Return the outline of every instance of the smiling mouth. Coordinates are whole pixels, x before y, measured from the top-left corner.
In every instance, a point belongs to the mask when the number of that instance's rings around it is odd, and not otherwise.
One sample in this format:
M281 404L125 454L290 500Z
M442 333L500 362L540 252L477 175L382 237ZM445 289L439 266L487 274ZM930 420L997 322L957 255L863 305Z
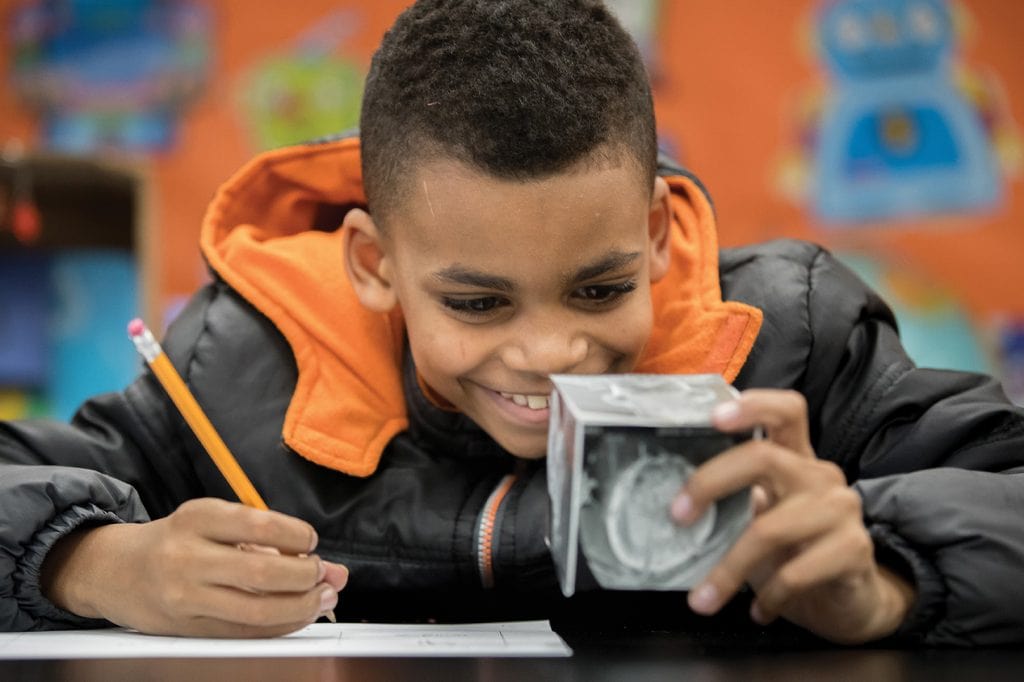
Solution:
M549 395L543 395L521 394L502 392L498 392L501 397L512 402L521 407L525 407L532 410L545 410L549 408Z

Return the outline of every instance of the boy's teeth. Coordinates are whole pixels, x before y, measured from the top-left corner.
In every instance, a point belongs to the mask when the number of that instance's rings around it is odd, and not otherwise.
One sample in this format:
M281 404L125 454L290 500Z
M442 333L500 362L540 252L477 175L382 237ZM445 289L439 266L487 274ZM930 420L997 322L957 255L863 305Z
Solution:
M542 409L548 407L548 398L543 396L531 396L533 395L527 397L528 407L532 409Z
M500 392L501 396L512 401L519 406L525 406L536 410L549 408L549 400L548 396L534 395L516 394Z

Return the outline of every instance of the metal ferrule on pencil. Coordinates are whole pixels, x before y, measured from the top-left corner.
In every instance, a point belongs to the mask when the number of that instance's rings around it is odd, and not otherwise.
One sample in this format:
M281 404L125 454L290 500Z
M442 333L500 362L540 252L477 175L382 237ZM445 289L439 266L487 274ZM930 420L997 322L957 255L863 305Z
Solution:
M161 347L149 329L145 328L142 332L131 337L138 351L147 362L153 362L162 352Z

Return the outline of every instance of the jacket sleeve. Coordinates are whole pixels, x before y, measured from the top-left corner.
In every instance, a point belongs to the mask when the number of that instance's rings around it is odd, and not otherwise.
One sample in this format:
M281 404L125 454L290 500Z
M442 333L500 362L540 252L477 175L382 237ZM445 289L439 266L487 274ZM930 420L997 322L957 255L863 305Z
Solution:
M838 462L863 498L864 520L874 540L879 561L905 574L916 586L918 598L899 635L933 645L989 645L1020 641L1024 632L1024 412L1009 402L997 381L982 375L917 368L907 357L899 341L892 314L881 300L827 253L821 251L809 269L808 317L813 339L803 385L811 408L812 435L819 455Z
M40 592L40 569L49 549L61 538L78 527L117 522L140 522L171 513L183 500L201 495L201 487L189 460L190 436L154 377L147 371L124 391L100 396L85 403L69 424L45 421L0 422L0 630L32 630L103 625L103 621L86 620L56 607ZM176 324L173 361L179 368L188 363L187 350L210 293L198 295Z

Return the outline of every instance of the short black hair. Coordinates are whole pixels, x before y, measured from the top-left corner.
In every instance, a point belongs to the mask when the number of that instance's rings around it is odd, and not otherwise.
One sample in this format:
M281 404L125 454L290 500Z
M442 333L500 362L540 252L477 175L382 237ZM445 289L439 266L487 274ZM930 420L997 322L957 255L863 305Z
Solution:
M600 0L419 0L398 17L373 57L365 87L360 123L364 185L371 211L386 214L390 204L403 196L402 177L416 164L435 157L453 158L498 178L524 180L551 176L601 152L609 159L633 161L649 186L653 186L658 153L650 84L642 58L632 38Z

